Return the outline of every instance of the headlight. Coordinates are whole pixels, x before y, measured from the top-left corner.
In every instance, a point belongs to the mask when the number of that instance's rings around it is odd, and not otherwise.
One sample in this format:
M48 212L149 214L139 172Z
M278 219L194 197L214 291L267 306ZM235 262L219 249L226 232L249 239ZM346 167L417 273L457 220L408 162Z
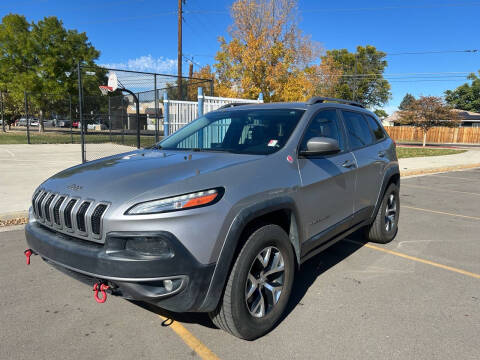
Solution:
M195 208L211 205L219 201L223 194L224 190L222 187L213 189L190 193L172 197L144 202L135 205L126 211L125 215L138 215L162 213Z

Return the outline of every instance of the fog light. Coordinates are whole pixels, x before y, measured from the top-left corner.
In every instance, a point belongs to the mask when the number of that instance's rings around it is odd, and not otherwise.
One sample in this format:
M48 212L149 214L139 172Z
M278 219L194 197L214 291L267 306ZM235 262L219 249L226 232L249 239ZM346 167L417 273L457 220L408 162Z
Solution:
M173 284L172 280L164 280L163 282L165 289L167 292L171 292L173 289Z
M126 243L125 249L142 255L157 256L165 258L170 258L174 255L173 250L169 245L166 240L159 237L136 237L134 238L129 238Z

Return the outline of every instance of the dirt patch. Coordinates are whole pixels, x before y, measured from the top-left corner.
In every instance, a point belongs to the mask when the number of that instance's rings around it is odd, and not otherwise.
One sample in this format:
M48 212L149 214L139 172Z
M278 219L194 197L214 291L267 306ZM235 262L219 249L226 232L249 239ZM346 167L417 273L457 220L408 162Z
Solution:
M3 227L17 225L22 225L27 223L28 222L28 218L24 217L20 217L18 218L14 218L6 220L0 220L0 227Z

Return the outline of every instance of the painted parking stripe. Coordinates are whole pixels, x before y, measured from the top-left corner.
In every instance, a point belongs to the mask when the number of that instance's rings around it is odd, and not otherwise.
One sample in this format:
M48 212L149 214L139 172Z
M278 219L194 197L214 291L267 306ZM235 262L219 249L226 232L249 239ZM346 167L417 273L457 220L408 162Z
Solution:
M219 358L205 345L183 326L178 322L159 315L160 318L164 321L170 322L168 326L170 328L182 339L184 343L188 345L201 359L206 360L219 360Z
M410 187L424 189L433 191L450 192L466 194L471 195L480 196L480 193L469 192L454 190L447 189L443 188L431 187L418 185L408 184L402 183L401 186L404 187Z
M480 217L476 217L458 214L451 213L434 210L421 208L414 207L410 206L402 205L402 208L406 208L415 210L439 214L463 218L476 220L480 220Z
M480 274L473 273L468 271L449 266L445 265L432 261L412 256L406 254L376 246L368 243L364 244L353 240L345 239L349 242L361 245L370 249L383 252L410 260L418 262L440 268L446 270L450 271L478 279L480 279Z

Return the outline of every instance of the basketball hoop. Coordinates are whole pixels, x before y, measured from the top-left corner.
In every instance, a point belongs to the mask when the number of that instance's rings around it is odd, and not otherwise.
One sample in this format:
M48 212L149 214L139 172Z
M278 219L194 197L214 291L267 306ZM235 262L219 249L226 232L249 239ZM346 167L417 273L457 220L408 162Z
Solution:
M109 93L107 92L112 92L118 89L120 84L120 83L117 77L116 73L112 72L109 75L108 81L108 85L100 85L99 88L102 93L102 95L106 95ZM123 86L120 87L123 88Z
M113 88L109 86L104 85L100 85L99 88L102 93L103 96L104 94L104 96L108 94L108 93L113 91Z

